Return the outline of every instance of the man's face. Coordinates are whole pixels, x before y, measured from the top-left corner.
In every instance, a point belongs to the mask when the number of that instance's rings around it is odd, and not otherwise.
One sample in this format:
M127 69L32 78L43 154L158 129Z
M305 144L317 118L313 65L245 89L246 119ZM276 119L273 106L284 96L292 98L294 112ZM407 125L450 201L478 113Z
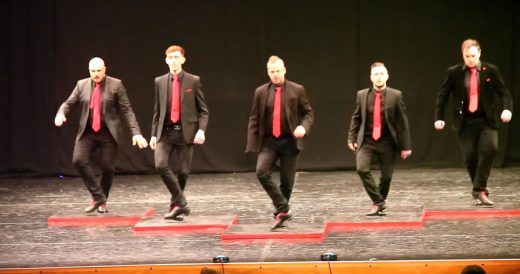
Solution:
M285 78L286 69L283 62L279 60L277 61L272 63L268 63L267 66L267 72L270 79L272 83L276 85L280 85L284 82Z
M467 66L471 68L475 67L480 63L480 59L481 51L478 47L474 46L472 46L465 49L464 49L462 54L463 56L464 62Z
M382 66L376 66L371 69L371 73L370 78L375 88L384 88L389 77L386 67Z
M106 68L103 62L99 62L95 61L89 64L89 71L91 79L96 83L98 83L102 81L105 78L106 74Z
M185 58L180 51L175 51L167 54L165 60L169 67L171 72L178 73L182 70L182 63L183 65L186 59Z

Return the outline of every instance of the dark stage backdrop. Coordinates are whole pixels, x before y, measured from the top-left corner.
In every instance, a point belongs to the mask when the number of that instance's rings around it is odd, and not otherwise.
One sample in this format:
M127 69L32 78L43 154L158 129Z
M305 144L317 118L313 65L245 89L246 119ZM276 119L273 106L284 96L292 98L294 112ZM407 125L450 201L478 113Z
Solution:
M75 174L71 160L79 116L76 110L69 118L65 127L57 128L53 125L54 116L60 104L68 97L77 80L88 77L87 62L97 55L106 61L108 75L122 79L126 87L144 136L149 140L153 106L153 78L167 72L168 68L164 61L164 51L171 43L185 46L187 59L184 69L201 77L210 113L207 143L195 150L193 172L228 172L253 170L257 155L244 154L248 116L254 88L268 81L265 65L269 56L276 53L286 61L287 78L305 85L316 114L315 123L306 141L306 150L300 155L299 168L307 170L353 169L355 158L346 148L346 134L355 102L355 91L369 86L369 65L375 61L385 61L390 73L389 86L403 90L412 130L413 154L411 159L398 162L403 167L461 167L461 162L454 131L436 132L433 128L433 111L436 94L445 78L447 67L461 61L460 44L465 38L471 37L480 40L483 50L482 59L498 65L515 99L520 99L520 2L512 0L408 1L383 0L377 1L348 0L342 1L281 0L273 1L211 0L204 1L58 0L51 1L1 0L0 5L1 64L0 83L1 96L0 105L0 175L32 175ZM117 172L126 173L153 172L153 155L151 149L139 150L128 143L121 146L117 163ZM520 118L515 111L511 125L501 127L499 165L520 163L520 143L515 141L520 135Z

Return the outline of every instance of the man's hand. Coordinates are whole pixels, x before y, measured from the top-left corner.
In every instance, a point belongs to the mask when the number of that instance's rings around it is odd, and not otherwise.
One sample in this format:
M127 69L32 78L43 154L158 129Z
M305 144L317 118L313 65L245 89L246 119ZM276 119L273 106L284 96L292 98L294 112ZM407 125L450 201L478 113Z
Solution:
M411 156L412 152L411 150L405 150L401 151L401 157L402 159L406 159Z
M149 145L148 144L145 138L141 135L134 135L132 138L133 146L138 145L138 146L140 149L145 148Z
M293 133L293 136L296 138L302 138L306 135L306 131L304 127L300 125L296 127Z
M157 139L155 136L152 136L149 142L150 147L153 151L154 150L156 149L156 145Z
M438 120L434 122L434 126L436 130L440 130L444 129L445 123L446 122L442 120Z
M67 119L66 118L63 114L59 113L58 113L55 118L54 122L57 127L58 127L62 126L64 122L66 122Z
M506 110L503 110L501 114L501 118L502 122L507 123L511 120L512 116L512 112L510 110L504 109Z
M196 134L193 142L194 144L198 144L200 145L204 143L205 141L205 133L204 131L199 129Z
M357 143L348 143L348 148L354 152L356 151L358 146L357 147Z

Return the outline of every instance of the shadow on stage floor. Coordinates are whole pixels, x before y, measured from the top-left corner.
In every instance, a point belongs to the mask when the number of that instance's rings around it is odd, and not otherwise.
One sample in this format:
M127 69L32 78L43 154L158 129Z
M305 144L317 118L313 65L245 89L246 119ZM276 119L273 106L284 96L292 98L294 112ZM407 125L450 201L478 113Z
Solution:
M460 169L417 169L396 171L387 203L387 216L367 217L370 202L355 172L299 172L291 202L295 218L289 223L289 227L272 233L268 228L272 223L272 204L253 173L221 174L193 174L189 179L186 193L192 212L183 222L165 221L161 218L168 208L169 194L157 175L132 176L116 176L108 205L109 213L84 215L82 211L90 199L80 178L0 179L0 268L31 267L198 263L209 263L215 255L227 255L232 262L272 262L317 261L323 253L332 252L342 261L484 259L520 258L520 184L520 168L494 169L489 181L490 197L496 204L492 207L475 206L470 194L470 184L464 171Z

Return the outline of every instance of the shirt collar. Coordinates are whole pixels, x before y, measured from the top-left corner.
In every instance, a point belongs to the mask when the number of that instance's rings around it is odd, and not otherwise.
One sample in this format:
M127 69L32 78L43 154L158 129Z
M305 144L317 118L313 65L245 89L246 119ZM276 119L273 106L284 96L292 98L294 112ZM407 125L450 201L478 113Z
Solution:
M104 87L106 82L106 77L104 77L102 81L99 83L101 83L101 87ZM95 81L91 79L91 83L94 88L96 86L96 82L93 82Z
M482 65L482 64L480 61L479 63L476 67L478 72L479 70L480 72ZM470 68L465 64L462 66L462 70L466 70Z
M184 70L181 70L181 72L177 74L177 76L179 80L179 81L183 81L182 80L184 74ZM170 80L173 79L173 73L169 72L169 78Z
M377 93L376 88L375 90L373 86L371 86L369 90L370 91L375 93L376 91ZM381 94L385 93L387 89L387 85L383 90L380 91Z
M276 86L277 88L278 86L274 84L271 82L270 81L270 85L269 89L274 90L275 90ZM282 90L285 90L286 88L286 86L287 80L285 80L280 87L282 87Z

